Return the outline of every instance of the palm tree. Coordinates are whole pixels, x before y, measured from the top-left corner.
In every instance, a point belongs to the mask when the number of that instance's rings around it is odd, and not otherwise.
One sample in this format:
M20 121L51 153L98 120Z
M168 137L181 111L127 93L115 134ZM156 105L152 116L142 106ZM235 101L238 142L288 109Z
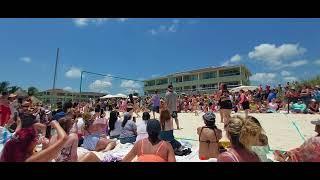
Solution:
M29 87L28 90L28 95L31 96L36 96L38 93L39 92L37 88L35 87Z
M13 86L9 87L9 93L15 93L17 90L22 89L20 87L16 86Z
M0 93L5 92L3 91L8 91L8 88L10 84L8 81L2 81L4 82L0 82Z

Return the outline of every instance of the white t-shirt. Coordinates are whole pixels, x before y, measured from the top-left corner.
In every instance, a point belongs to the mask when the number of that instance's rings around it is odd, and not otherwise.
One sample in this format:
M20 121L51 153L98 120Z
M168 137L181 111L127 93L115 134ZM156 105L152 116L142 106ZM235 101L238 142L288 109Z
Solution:
M122 125L121 127L122 122L119 118L118 119L115 123L114 129L110 131L110 136L116 136L120 135L120 134L122 130Z
M84 126L84 121L82 117L79 117L78 120L77 125L78 129L78 133L81 134L82 133L82 129Z
M148 134L146 130L147 123L148 122L143 120L138 123L137 124L137 136L136 141L138 141L145 138L148 138Z

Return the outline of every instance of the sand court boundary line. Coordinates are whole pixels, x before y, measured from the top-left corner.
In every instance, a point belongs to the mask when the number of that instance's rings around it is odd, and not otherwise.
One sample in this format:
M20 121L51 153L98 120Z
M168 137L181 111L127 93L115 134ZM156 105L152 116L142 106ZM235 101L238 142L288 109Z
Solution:
M301 132L299 127L298 126L294 121L289 118L287 114L283 114L291 123L294 127L303 141L306 141L305 137L303 136Z

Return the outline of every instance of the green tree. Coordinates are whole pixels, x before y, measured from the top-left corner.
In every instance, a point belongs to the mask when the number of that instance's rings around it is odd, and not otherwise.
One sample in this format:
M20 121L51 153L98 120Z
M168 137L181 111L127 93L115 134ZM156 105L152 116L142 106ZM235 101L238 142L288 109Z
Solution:
M39 91L37 88L32 86L33 87L29 87L28 90L28 95L31 96L37 96L37 95Z
M7 81L2 81L4 82L0 82L0 93L5 92L3 91L8 91L8 90L10 83Z
M17 90L22 89L20 87L16 86L12 86L7 89L9 89L9 93L15 93Z

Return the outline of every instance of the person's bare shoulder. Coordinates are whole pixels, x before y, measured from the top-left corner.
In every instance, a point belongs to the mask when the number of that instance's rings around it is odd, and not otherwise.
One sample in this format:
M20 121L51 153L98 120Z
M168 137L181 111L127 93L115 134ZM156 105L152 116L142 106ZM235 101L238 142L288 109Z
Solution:
M78 140L78 135L75 133L70 133L68 137L70 140Z
M227 152L222 152L224 153L219 154L217 158L217 162L234 162L234 160L229 156Z

